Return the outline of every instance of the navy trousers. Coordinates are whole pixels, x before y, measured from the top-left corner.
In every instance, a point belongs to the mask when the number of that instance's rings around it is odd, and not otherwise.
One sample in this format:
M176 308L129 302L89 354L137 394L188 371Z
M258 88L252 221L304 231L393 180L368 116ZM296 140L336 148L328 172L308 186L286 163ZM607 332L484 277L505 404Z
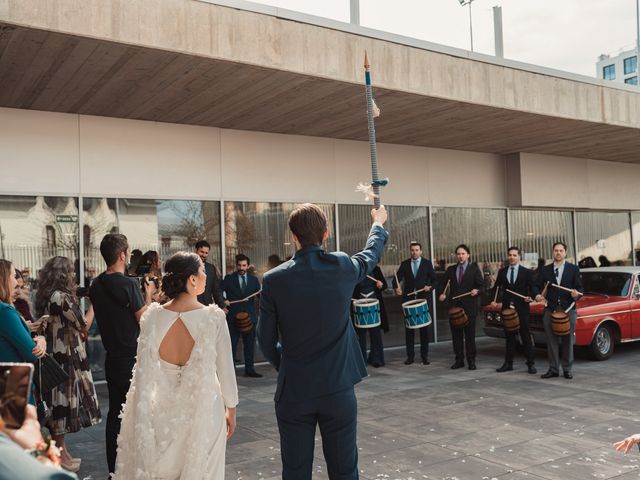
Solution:
M282 480L311 480L312 474L316 425L320 428L324 455L330 480L358 480L358 455L356 441L357 419L357 403L353 387L328 395L302 401L286 401L286 384L282 396L275 406L280 435L283 470Z
M382 338L382 332L380 327L375 327L371 328L356 328L357 333L361 350L365 364L368 363L375 366L382 366L385 364ZM369 335L370 341L370 351L367 357L367 334Z
M243 358L245 367L245 371L251 372L254 371L254 349L256 333L255 323L253 328L249 333L240 334L235 327L235 323L229 323L229 328L231 340L233 357L236 358L237 347L240 337L242 337L243 347Z

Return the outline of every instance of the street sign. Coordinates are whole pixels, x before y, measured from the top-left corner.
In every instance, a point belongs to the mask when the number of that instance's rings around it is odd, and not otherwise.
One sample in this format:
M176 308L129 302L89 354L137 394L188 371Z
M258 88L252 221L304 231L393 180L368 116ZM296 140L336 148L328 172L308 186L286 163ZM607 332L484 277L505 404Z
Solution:
M78 215L56 215L56 223L77 223L78 221Z

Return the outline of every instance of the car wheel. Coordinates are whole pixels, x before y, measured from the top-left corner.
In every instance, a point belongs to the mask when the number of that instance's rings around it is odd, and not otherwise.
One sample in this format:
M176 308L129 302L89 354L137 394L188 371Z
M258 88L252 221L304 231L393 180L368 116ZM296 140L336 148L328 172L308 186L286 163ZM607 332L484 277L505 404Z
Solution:
M607 325L600 325L597 329L591 343L590 349L591 351L591 355L595 360L600 361L607 360L613 354L614 346L614 336L611 328Z

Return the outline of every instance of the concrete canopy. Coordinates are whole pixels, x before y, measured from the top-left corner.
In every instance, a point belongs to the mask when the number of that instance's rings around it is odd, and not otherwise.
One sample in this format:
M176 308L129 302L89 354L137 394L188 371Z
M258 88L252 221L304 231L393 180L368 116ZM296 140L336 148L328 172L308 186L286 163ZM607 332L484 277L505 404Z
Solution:
M429 50L395 42L194 0L144 0L75 1L6 0L0 3L0 106L248 130L360 140L367 139L361 60L366 48L373 63L374 94L383 114L376 123L379 142L504 154L523 152L634 163L640 163L640 94L630 88L609 86L597 80L540 70L532 71L510 61L499 64L481 56L466 58L452 49Z

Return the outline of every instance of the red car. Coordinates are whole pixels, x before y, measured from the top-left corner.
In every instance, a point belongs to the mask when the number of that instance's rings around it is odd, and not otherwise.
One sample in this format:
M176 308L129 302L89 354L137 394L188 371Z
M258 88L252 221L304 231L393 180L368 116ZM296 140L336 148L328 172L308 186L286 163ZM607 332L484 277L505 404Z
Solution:
M640 267L605 267L581 269L581 277L585 294L577 301L577 322L575 332L575 346L588 347L592 357L597 360L606 360L611 356L617 343L640 340ZM504 338L504 332L500 316L501 306L493 307L488 305L483 308L485 323L484 331L488 336ZM536 343L545 344L545 338L542 317L544 309L543 304L533 303L530 307L530 329Z

